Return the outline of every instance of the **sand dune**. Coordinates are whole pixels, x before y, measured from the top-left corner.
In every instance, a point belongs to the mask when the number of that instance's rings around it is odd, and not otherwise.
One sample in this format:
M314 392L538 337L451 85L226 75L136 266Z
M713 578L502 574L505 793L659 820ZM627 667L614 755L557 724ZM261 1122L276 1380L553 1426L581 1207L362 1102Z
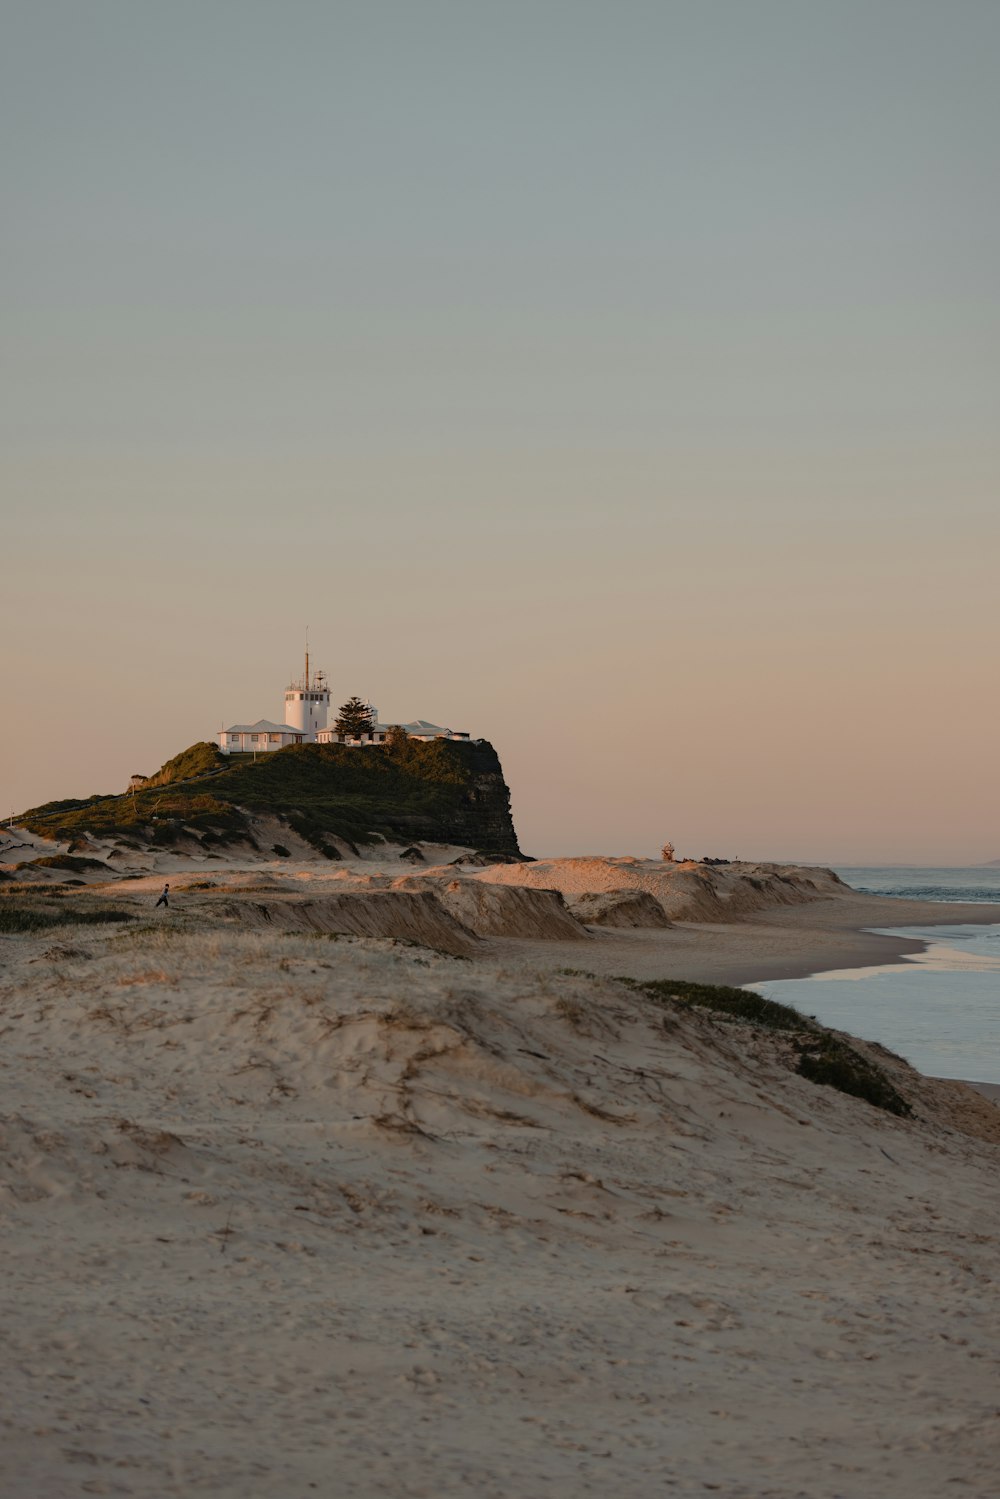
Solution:
M398 890L419 889L433 893L449 912L467 928L482 936L505 936L553 941L585 941L588 935L575 914L570 912L561 893L556 890L509 886L455 877L454 872L445 875L425 874L395 879L392 888Z
M996 1476L998 1109L964 1086L920 1079L902 1063L887 1063L920 1117L904 1121L793 1075L772 1037L652 1002L615 982L466 961L378 940L232 928L199 930L177 911L168 926L7 939L1 996L6 1300L0 1474L9 1499L82 1493L163 1496L464 1496L724 1494L730 1499L865 1499L994 1492Z
M433 892L371 889L341 892L312 899L282 896L221 902L222 915L252 927L272 927L276 930L395 938L408 941L457 956L471 956L477 945L475 934L455 919Z
M670 864L633 857L593 857L557 859L492 867L470 877L481 881L558 890L567 896L626 890L644 891L658 901L669 918L679 921L725 921L744 914L776 906L795 905L837 895L846 889L832 872L824 869L764 864L736 864L721 866Z
M451 846L420 844L426 864L417 875L402 857L403 847L378 844L361 856L341 859L266 857L260 852L208 859L147 851L133 856L143 867L118 872L106 864L83 883L89 896L139 908L152 906L166 877L173 882L175 908L191 920L217 921L223 895L279 897L283 903L305 902L309 910L280 912L274 919L287 929L405 938L449 952L487 956L526 972L575 966L600 974L645 978L680 977L710 982L743 983L887 961L922 949L922 942L872 932L878 927L998 921L1000 907L907 901L860 895L825 869L768 865L672 866L660 861L599 857L486 866L457 865L464 851ZM79 884L62 868L42 867L26 879L11 863L0 868L5 893L15 893L21 882L60 894ZM232 922L260 924L260 914L232 907ZM392 897L419 891L427 898L421 908ZM347 894L382 893L376 902L341 899Z
M671 925L661 902L644 889L626 888L582 893L569 899L569 907L578 920L585 924L627 929L666 928Z

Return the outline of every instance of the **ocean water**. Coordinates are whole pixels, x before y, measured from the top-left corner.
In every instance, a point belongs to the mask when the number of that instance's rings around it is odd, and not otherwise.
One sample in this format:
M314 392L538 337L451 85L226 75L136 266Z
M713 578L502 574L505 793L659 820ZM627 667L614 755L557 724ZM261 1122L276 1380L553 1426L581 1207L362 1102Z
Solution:
M849 885L866 892L916 899L949 902L1000 902L1000 867L943 868L925 867L837 867L835 872Z
M926 950L881 966L823 973L801 980L770 981L753 985L755 989L835 1028L884 1045L928 1075L1000 1084L1000 868L943 869L925 868L837 868L838 875L855 888L875 893L951 903L965 901L998 903L997 924L872 929L927 942Z

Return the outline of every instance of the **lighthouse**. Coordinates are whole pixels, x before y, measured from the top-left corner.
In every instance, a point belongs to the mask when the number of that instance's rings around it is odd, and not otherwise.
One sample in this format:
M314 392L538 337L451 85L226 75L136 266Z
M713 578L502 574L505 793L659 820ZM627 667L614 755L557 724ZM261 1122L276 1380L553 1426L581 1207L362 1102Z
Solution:
M307 637L303 675L285 688L282 722L260 719L255 722L235 724L218 729L218 745L224 755L259 755L298 745L319 744L344 744L370 747L382 745L387 737L388 725L380 722L377 709L370 703L366 704L371 721L371 730L353 739L333 726L327 727L331 696L324 671L311 671ZM411 739L425 741L442 738L470 740L468 732L448 729L421 719L399 725Z
M308 648L305 653L305 669L302 677L291 682L285 691L284 706L284 723L305 735L307 742L314 741L318 732L326 728L330 696L325 673L319 670L311 676Z

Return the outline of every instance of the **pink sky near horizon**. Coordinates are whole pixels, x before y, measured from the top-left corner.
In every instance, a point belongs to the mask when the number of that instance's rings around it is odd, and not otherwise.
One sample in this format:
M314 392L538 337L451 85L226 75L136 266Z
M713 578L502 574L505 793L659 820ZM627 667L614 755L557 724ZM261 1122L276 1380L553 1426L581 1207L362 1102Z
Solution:
M0 69L0 120L9 154L0 463L3 490L2 815L48 800L116 789L227 722L280 716L285 679L299 669L305 625L336 698L370 696L388 719L422 716L491 739L502 756L523 848L532 854L655 853L668 837L685 853L825 862L977 863L1000 857L996 580L1000 533L1000 208L994 186L1000 10L899 0L831 6L560 3L346 7L176 4L159 10L52 2L13 8Z
M997 856L994 779L997 709L991 682L992 557L936 517L903 530L845 515L846 491L825 517L825 538L792 537L775 508L727 513L727 532L709 504L658 496L652 483L634 502L574 530L551 526L524 506L521 526L479 524L491 541L448 551L456 510L434 524L411 517L393 562L375 570L330 567L326 594L309 600L312 661L327 670L338 703L354 692L371 697L388 719L421 716L492 739L503 759L523 847L531 853L655 852L668 836L686 853L841 862L977 863ZM193 501L169 523L148 512L126 523L126 542L110 519L47 553L44 584L15 572L6 595L22 628L0 644L21 717L36 726L35 738L5 749L16 773L7 786L9 811L52 798L115 789L226 722L279 716L286 679L300 668L304 624L282 600L292 575L271 567L282 516L264 508L233 554L223 532ZM457 497L474 476L456 466L447 483ZM195 536L203 561L184 562Z

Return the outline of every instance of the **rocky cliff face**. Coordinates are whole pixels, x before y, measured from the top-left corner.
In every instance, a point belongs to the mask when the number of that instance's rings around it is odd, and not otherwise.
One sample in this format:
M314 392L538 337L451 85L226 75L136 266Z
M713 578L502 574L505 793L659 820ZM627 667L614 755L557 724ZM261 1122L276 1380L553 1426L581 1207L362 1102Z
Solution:
M454 743L449 745L468 772L468 779L451 807L442 807L433 817L433 829L420 835L429 841L452 842L491 852L518 855L520 851L512 817L510 791L505 782L498 754L492 745L485 742L473 744Z

